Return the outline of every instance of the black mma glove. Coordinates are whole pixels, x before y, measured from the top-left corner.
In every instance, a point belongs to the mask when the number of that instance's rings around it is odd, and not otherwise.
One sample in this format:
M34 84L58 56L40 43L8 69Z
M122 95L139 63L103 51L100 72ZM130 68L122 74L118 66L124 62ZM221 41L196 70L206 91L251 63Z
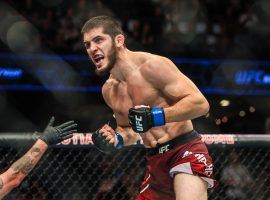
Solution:
M93 133L92 136L92 140L94 144L98 150L104 153L109 154L113 152L117 149L119 149L123 147L124 146L124 142L123 138L119 133L115 131L114 134L115 137L117 138L118 142L116 145L117 146L113 146L115 145L108 142L110 141L106 140L106 136L103 136L99 129ZM108 122L108 126L109 126L114 130L116 129L117 125L115 118L113 118Z
M92 136L92 140L96 148L100 151L106 154L109 154L115 151L117 149L113 146L115 145L110 143L105 139L107 137L102 136L100 132L99 133L100 129L99 129L93 133Z
M135 132L142 133L146 132L153 127L165 125L165 117L163 108L152 108L144 106L145 107L135 108L131 108L130 107L128 116L129 118L129 122L132 128Z
M53 127L53 124L55 119L56 118L52 117L49 122L47 126L40 137L38 138L44 141L47 145L54 145L59 143L62 142L62 141L72 137L73 136L72 132L73 133L78 131L75 129L77 126L77 124L72 121L71 121L61 124L58 126Z

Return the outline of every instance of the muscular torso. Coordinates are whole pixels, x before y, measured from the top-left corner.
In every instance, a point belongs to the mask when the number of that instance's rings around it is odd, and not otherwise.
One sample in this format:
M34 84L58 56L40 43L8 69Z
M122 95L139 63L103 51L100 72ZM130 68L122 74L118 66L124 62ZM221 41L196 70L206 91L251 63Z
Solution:
M116 117L117 123L123 130L125 132L129 132L133 129L129 126L128 113L128 109L137 105L146 105L152 107L168 107L176 102L164 96L161 91L157 89L148 81L144 78L139 65L138 67L126 76L125 75L125 80L118 80L112 76L107 80L103 87L103 96L108 105L111 107ZM169 140L194 129L190 120L188 121L177 122L167 123L165 126L155 127L149 130L148 132L140 134L146 147L155 147L158 140L167 134Z

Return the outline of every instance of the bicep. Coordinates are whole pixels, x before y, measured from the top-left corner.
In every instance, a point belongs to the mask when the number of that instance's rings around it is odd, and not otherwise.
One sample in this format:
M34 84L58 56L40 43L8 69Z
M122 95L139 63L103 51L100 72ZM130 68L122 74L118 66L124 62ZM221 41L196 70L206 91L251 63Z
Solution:
M179 100L187 96L197 94L201 94L201 93L194 83L187 77L179 71L178 74L171 74L171 77L166 80L164 80L164 87L161 87L161 90L164 95L169 98L173 100Z

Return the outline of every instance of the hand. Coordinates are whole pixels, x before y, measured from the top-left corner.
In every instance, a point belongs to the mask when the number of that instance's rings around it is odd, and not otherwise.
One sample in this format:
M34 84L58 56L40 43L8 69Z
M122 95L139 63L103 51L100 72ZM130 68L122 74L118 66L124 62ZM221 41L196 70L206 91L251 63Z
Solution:
M47 145L52 145L57 144L67 139L72 137L73 136L72 132L73 133L78 131L75 129L77 126L77 124L72 121L71 121L61 124L58 126L53 127L53 124L56 118L52 117L49 122L47 126L43 132L39 139L43 140Z
M153 127L165 125L165 117L163 108L151 108L147 106L137 106L133 108L131 108L130 107L128 116L129 118L129 122L132 128L135 132L142 133L146 132Z
M116 149L115 145L116 146L118 142L117 136L116 138L115 135L115 131L107 124L106 124L100 129L99 129L92 134L92 140L94 144L101 152L106 153L111 153L115 151Z

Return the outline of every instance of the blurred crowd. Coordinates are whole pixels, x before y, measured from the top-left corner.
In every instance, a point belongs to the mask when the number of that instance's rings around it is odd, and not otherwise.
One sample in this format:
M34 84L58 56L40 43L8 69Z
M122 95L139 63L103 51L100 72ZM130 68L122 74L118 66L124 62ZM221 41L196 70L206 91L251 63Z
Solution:
M62 0L23 0L19 1L11 0L0 1L0 52L5 53L9 52L16 53L53 53L86 55L80 31L82 26L89 18L99 15L106 15L113 16L120 20L127 37L127 46L132 50L148 51L170 57L187 58L199 58L222 59L233 58L253 60L269 59L270 46L268 36L270 32L270 15L268 11L270 7L269 1L265 0L189 0L73 0L66 1ZM209 132L227 132L231 130L242 132L268 132L266 127L263 131L264 116L270 115L262 113L262 117L251 113L250 123L245 123L247 117L240 123L233 123L240 120L229 118L229 123L223 123L217 127L215 123L215 118L222 118L224 113L216 116L212 115L213 119L202 120L209 122ZM88 110L82 105L88 105L91 98L102 103L100 98L84 97L80 98L88 100L69 100L74 98L64 98L65 106L68 99L71 103L67 105L67 112L72 113L69 117L79 119L90 127L102 122L105 114L90 123L88 114L83 114ZM38 110L36 114L40 119L41 106L39 100L37 104ZM84 112L77 112L74 105L79 105ZM83 63L71 64L78 70ZM88 78L87 84L91 85L95 78ZM47 109L44 109L44 118L48 119ZM49 108L57 112L59 106ZM209 83L208 79L204 77L199 79ZM205 71L207 77L211 76L211 72ZM213 126L218 128L223 130L214 130ZM22 110L27 105L22 103ZM201 127L205 131L205 124ZM201 81L197 85L202 86ZM237 107L236 112L241 111ZM17 125L19 131L21 126ZM7 62L2 65L9 65ZM194 69L191 74L195 74ZM216 110L221 110L218 106Z
M128 37L128 47L135 50L146 50L156 53L179 57L232 58L266 59L270 48L268 37L270 32L269 13L270 4L265 0L254 1L250 0L152 0L93 0L89 1L85 0L76 0L67 1L59 0L55 1L29 0L16 1L12 0L5 0L10 5L37 29L39 33L39 39L38 43L44 48L48 48L58 53L84 53L84 48L82 42L80 31L83 24L90 18L97 15L108 15L113 16L119 19Z
M148 51L170 57L185 58L199 58L222 59L233 58L253 60L269 59L270 46L268 36L270 32L270 1L266 0L173 0L71 0L67 1L61 0L6 0L0 2L0 53L6 53L10 52L15 54L26 53L76 54L86 56L80 31L82 26L89 18L99 15L106 15L113 16L120 20L126 35L128 48L135 50ZM42 92L34 93L20 93L4 94L1 101L8 102L17 101L8 109L7 103L2 103L2 113L5 113L5 117L14 119L16 126L9 127L7 123L2 123L0 128L4 131L13 130L23 131L27 126L31 131L35 128L29 125L32 119L36 123L41 123L47 120L50 111L58 114L58 117L77 119L86 129L94 130L104 122L104 116L111 116L111 111L99 105L103 100L98 93L78 93L75 100L73 93L58 94L56 100L54 95ZM212 133L235 131L241 133L269 133L269 126L266 119L269 115L264 103L269 99L253 100L249 97L245 99L234 98L235 107L226 110L221 108L215 96L209 98L212 108L210 117L195 121L196 129ZM181 70L187 75L194 78L194 82L199 86L208 86L213 82L213 70L195 65L190 71ZM80 77L76 76L76 84L89 85L99 85L102 80L92 77L88 63L74 62L69 61L70 67L79 71L84 70ZM26 63L27 71L31 65L34 69L39 65L47 69L52 68L59 73L68 72L68 67L59 67L59 63L47 62L41 65L39 59L30 64ZM253 113L248 112L247 117L239 117L238 112L242 109L246 110L251 106L255 106L257 110ZM14 118L24 111L26 116L30 118L30 122L22 122L22 117ZM1 59L2 66L17 66L8 60ZM94 119L90 116L89 109L99 114ZM219 69L216 76L224 76L224 71ZM62 82L72 85L71 77ZM40 98L29 105L28 101L32 101L33 96ZM29 106L33 110L30 114L26 111ZM19 112L14 111L15 104ZM224 123L217 122L224 118ZM20 60L18 66L23 65ZM6 96L12 99L6 100ZM89 103L95 106L89 107ZM186 69L190 67L186 64ZM62 109L66 111L64 115Z

